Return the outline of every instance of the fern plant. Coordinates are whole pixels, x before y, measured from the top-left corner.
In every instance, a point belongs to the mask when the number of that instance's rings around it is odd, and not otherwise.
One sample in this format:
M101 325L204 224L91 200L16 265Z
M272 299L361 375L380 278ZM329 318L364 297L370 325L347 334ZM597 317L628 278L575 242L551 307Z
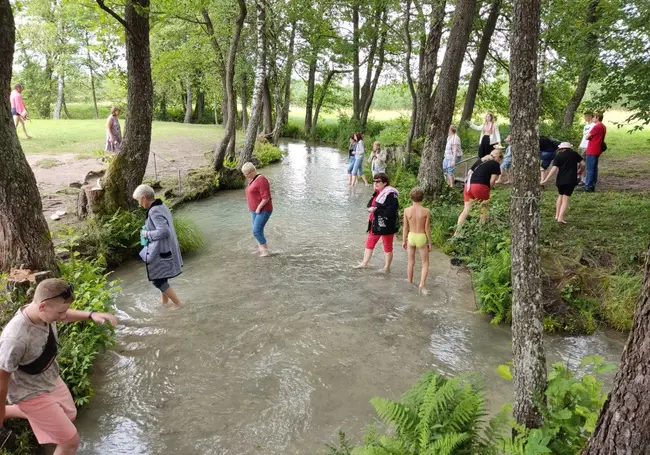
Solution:
M493 421L493 425L485 435L480 436L481 423L485 415L483 394L479 387L467 378L446 378L434 372L429 372L422 376L416 384L403 395L401 402L375 397L371 402L381 420L394 430L388 435L377 435L376 430L372 428L366 436L366 443L352 452L356 455L495 455L495 442L499 435L502 422L508 423L501 415Z

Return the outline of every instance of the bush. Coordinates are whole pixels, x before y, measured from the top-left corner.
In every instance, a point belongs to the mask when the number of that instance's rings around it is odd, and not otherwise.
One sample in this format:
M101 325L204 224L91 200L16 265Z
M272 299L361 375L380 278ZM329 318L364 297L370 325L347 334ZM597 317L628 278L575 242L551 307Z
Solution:
M601 317L610 325L620 331L628 331L632 329L633 320L636 304L642 288L642 277L640 273L626 272L620 275L613 275L605 279L605 292L600 311Z
M498 324L502 322L511 323L512 319L512 296L511 273L511 260L509 246L509 242L504 242L500 250L497 254L488 257L479 268L475 270L472 276L475 291L478 298L480 313L487 313L492 315L492 324Z
M173 220L180 248L182 253L203 249L205 246L205 239L201 230L197 224L188 215L174 215Z
M286 138L301 139L305 138L304 132L304 128L297 122L291 119L290 118L288 122L283 128L281 134L282 137Z
M410 128L410 118L403 115L394 120L386 122L385 126L376 138L384 147L389 146L403 145L406 144L407 139Z
M264 167L275 162L279 161L282 157L283 152L279 148L268 142L260 141L256 141L254 149L254 155L259 161L259 167Z

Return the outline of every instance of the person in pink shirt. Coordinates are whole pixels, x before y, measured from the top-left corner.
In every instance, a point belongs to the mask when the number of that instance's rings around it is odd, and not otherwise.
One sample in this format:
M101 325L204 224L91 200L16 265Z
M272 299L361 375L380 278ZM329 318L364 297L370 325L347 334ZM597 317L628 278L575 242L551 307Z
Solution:
M11 112L14 120L15 127L18 128L18 123L22 124L22 128L24 132L26 138L30 138L26 130L25 122L28 118L28 114L21 94L22 90L22 86L18 83L14 88L10 95Z
M249 180L246 189L246 194L249 211L252 215L253 227L253 235L258 243L261 257L266 257L270 255L268 248L267 241L264 235L264 228L272 213L273 207L269 181L262 175L257 173L255 166L252 163L248 162L242 166L242 172L245 178Z

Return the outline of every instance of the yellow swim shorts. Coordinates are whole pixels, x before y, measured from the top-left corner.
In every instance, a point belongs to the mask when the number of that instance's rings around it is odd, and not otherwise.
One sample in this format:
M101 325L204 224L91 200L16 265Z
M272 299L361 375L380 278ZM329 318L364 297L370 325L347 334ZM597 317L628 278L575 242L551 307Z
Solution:
M424 247L427 243L427 237L425 233L419 233L409 232L408 236L408 240L409 244L417 248Z

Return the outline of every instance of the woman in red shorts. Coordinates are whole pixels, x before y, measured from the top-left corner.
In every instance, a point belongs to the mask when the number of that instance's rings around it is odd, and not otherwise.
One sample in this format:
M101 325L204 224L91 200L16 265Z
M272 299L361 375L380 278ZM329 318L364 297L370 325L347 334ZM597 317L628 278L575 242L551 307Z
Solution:
M373 254L373 250L381 237L385 254L385 262L384 271L388 273L393 257L393 242L395 233L399 231L399 219L398 214L399 210L398 191L389 185L389 181L388 176L384 173L378 173L373 177L374 193L368 204L369 219L368 226L368 235L366 243L363 261L354 268L366 268Z
M468 179L464 189L464 208L458 219L457 226L457 230L462 225L469 215L473 204L473 200L479 201L482 207L481 220L487 219L488 211L488 201L490 197L490 191L501 172L500 165L503 160L502 146L499 143L490 154L478 160L471 168L468 174Z

